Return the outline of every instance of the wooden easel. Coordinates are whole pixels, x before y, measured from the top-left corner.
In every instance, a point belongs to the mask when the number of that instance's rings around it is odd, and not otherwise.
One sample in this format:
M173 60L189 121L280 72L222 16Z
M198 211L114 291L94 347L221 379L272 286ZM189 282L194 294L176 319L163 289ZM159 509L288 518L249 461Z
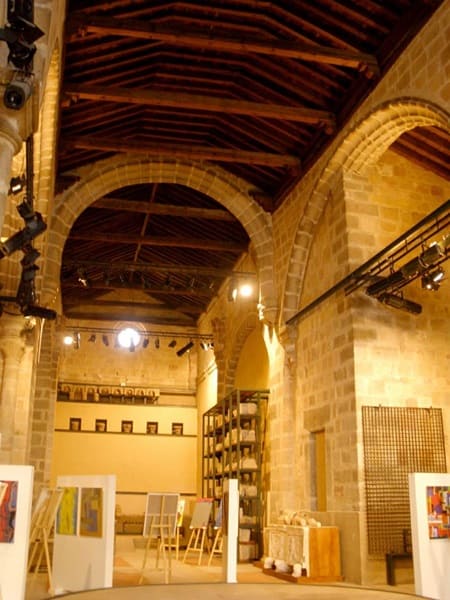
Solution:
M212 499L205 498L197 499L190 525L191 533L186 549L183 560L183 564L185 562L187 557L190 552L198 553L199 557L198 561L198 565L200 565L204 549L208 525L212 507Z
M208 566L210 566L213 558L214 554L217 554L222 555L223 545L222 527L217 527L219 528L215 528L216 530L212 547L210 553L208 562Z
M32 517L30 531L29 552L28 571L30 571L36 557L36 562L34 568L34 577L38 571L44 554L45 557L49 583L49 591L53 594L52 567L50 556L49 545L55 522L56 516L63 494L63 489L59 488L44 490L39 503Z
M183 524L183 518L185 506L185 500L181 498L178 502L176 521L175 538L174 543L171 547L175 549L175 557L177 561L179 558L180 536L180 530Z
M147 496L147 503L143 534L147 537L140 577L139 584L143 582L144 574L149 550L153 540L156 544L156 562L155 566L157 569L159 562L159 556L161 549L163 554L164 574L165 583L169 583L171 575L171 553L173 545L173 538L175 534L177 511L179 496L178 494L153 494L149 493Z

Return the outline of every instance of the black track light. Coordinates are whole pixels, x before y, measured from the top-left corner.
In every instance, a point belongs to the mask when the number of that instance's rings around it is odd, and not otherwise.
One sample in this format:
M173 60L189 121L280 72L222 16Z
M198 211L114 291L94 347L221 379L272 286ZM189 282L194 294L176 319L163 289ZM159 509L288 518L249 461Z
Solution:
M176 354L180 357L191 350L194 345L194 343L193 341L189 341L186 345L179 349Z

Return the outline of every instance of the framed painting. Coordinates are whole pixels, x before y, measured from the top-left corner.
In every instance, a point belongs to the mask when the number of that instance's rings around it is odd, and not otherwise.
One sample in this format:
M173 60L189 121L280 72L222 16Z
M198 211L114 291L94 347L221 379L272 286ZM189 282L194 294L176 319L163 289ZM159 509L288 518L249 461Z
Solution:
M133 421L131 420L122 420L121 425L121 432L124 433L132 433L133 431Z
M146 433L149 434L153 435L158 434L158 422L152 421L148 421L146 425Z
M77 535L78 507L78 487L64 487L63 494L57 513L56 520L56 533L63 535Z
M103 502L103 492L102 488L81 488L80 501L80 536L102 537Z
M13 543L15 534L18 486L18 481L0 481L0 543Z
M172 425L172 435L183 435L183 423L173 422Z

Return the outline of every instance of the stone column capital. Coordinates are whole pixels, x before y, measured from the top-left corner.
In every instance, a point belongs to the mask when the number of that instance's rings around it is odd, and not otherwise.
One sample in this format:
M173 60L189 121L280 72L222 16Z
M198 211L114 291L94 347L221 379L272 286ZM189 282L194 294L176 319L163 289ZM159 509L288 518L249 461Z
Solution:
M12 119L4 115L0 114L0 144L3 142L8 142L13 152L13 155L19 152L22 147L23 140L18 131L18 123L16 119Z

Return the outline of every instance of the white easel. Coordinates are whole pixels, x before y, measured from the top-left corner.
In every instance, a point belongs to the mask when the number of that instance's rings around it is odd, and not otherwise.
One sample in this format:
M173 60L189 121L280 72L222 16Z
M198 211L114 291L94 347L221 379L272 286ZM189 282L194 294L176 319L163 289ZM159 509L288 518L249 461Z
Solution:
M164 577L165 583L169 583L171 575L171 554L176 527L179 494L159 494L149 493L147 496L147 501L143 535L147 536L139 584L143 582L144 575L148 554L152 541L155 541L157 550L155 567L158 567L160 550L162 549L164 569Z

